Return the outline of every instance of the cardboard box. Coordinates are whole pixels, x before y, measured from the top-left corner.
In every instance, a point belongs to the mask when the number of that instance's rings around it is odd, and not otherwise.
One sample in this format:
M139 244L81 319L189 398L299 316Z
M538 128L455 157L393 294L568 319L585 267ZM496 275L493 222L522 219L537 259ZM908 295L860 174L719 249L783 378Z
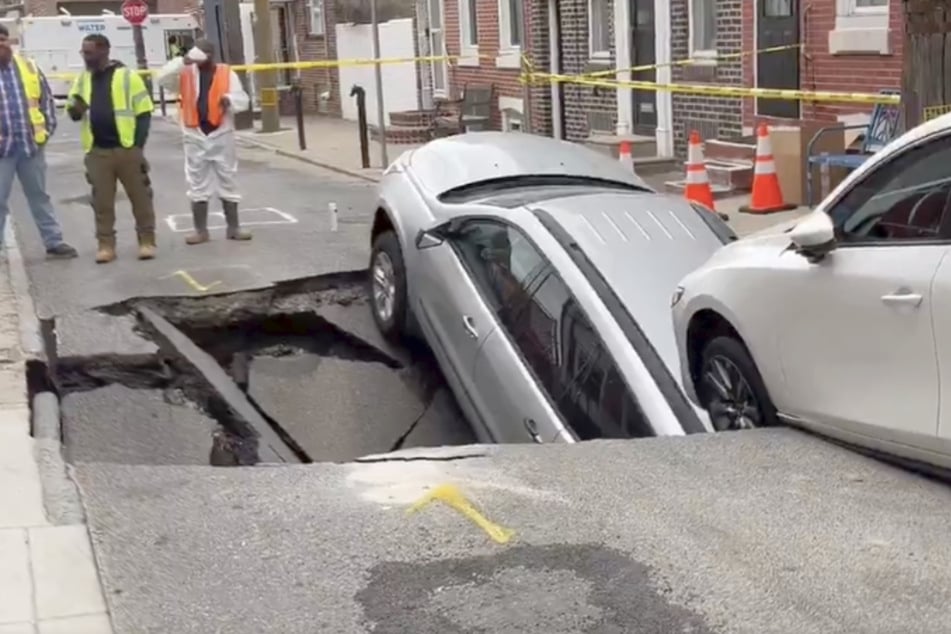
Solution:
M786 125L771 127L770 133L778 177L785 201L790 204L801 205L811 204L807 200L807 168L806 160L808 144L815 134L821 129L835 124L831 122L807 120L796 120ZM842 154L845 150L845 140L842 130L832 130L823 134L812 150L813 156L825 152L832 154ZM818 166L813 166L813 206L829 193L821 188L822 177ZM829 192L848 174L848 170L832 168L829 175Z

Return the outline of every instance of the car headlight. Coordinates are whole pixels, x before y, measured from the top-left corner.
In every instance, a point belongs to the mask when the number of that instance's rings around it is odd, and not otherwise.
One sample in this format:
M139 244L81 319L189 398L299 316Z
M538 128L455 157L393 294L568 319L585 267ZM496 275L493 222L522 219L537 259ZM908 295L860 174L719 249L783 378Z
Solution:
M671 308L675 307L681 300L684 294L685 290L684 286L678 286L672 295L670 304Z

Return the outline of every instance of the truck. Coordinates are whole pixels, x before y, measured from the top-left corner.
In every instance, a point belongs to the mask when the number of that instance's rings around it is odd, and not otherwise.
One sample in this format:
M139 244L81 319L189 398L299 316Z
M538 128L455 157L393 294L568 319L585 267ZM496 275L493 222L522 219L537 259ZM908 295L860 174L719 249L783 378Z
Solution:
M84 16L63 14L59 16L37 17L23 17L16 20L15 28L10 28L11 34L17 33L19 52L35 60L46 74L54 96L58 98L66 97L76 74L83 70L84 62L80 52L82 39L89 34L102 34L110 40L112 57L130 67L137 67L132 27L122 16L111 14ZM147 61L150 69L160 69L172 56L186 52L194 43L199 25L194 15L184 14L151 14L142 26Z

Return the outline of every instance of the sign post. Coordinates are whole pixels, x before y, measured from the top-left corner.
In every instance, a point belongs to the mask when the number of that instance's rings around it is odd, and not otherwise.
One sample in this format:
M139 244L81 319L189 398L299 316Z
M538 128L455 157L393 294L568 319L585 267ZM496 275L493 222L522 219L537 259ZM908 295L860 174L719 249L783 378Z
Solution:
M144 71L148 71L148 64L142 26L149 16L149 9L145 0L124 0L121 6L121 13L124 19L132 26L137 68ZM154 96L152 90L151 74L145 74L143 78L150 96Z

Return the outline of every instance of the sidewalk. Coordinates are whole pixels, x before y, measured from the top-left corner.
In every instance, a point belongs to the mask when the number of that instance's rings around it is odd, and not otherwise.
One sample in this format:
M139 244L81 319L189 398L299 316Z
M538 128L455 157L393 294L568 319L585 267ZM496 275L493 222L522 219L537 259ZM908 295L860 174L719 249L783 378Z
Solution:
M362 168L358 125L354 122L328 116L312 115L305 118L304 126L307 149L302 151L299 147L297 124L295 117L281 117L282 130L275 133L262 133L258 131L261 123L255 122L258 129L239 132L239 138L246 143L273 150L279 154L370 181L378 181L383 170L381 163L381 145L375 141L369 141L370 168ZM403 152L419 146L387 143L389 161L393 160Z
M0 257L0 634L111 634L112 630L85 524L52 525L46 517L39 467L36 458L37 443L31 435L31 412L28 400L25 367L26 356L21 346L21 314L32 314L32 302L21 306L11 278L11 267L21 266L13 233L8 229L3 253Z
M383 169L376 167L362 169L361 164L358 127L356 123L332 117L315 115L305 118L305 130L307 150L299 151L298 136L295 119L291 117L282 118L282 131L265 134L252 130L239 132L240 138L247 143L272 150L278 154L371 181L378 181ZM800 207L792 211L765 215L740 214L739 207L749 202L749 195L717 200L717 210L729 214L731 227L741 236L751 234L800 216L809 211L807 207ZM659 191L664 192L664 182L679 175L660 174L645 177L646 182ZM403 152L418 147L417 145L396 145L391 143L387 145L388 157L391 161ZM370 141L370 165L380 165L380 143Z

